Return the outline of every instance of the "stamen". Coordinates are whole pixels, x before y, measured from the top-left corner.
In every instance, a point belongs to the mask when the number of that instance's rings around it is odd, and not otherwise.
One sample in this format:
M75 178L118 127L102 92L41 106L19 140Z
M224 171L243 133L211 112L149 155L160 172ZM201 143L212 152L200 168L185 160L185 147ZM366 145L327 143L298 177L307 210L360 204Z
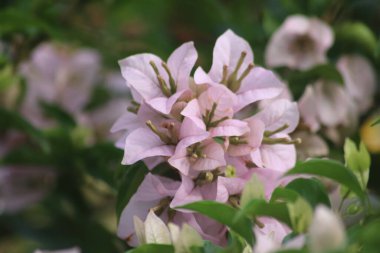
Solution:
M235 136L229 138L230 144L235 145L243 144L247 144L249 143L245 140L242 140L241 137Z
M237 73L239 70L247 54L247 52L243 51L242 50L241 55L237 63L236 67L234 71L235 72Z
M166 83L160 74L158 69L156 65L153 61L150 61L149 63L153 69L157 77L158 82L161 90L165 96L170 97L171 95L171 93L166 84Z
M158 130L156 126L149 120L146 123L146 124L152 131L154 133L161 139L161 141L167 144L172 144L172 142L170 138L166 135Z
M227 84L228 72L228 67L227 65L223 65L223 74L221 82L223 84Z
M166 197L162 199L161 199L157 205L154 207L150 209L158 216L161 215L164 210L168 207L171 201L171 197Z
M157 77L160 87L162 91L165 96L170 97L171 95L170 91L166 84L166 83L162 77L163 76L157 75Z
M225 176L229 178L232 178L236 176L236 169L235 167L231 165L227 165L225 171Z
M209 114L209 119L208 124L210 124L214 116L217 105L215 102L214 102L212 106L211 110Z
M238 80L238 83L241 83L243 80L250 72L254 67L254 64L252 63L250 63L244 71Z
M272 131L268 131L270 130L264 132L264 136L267 137L269 137L286 129L290 126L289 125L285 123L284 125Z
M293 140L292 139L284 138L274 138L264 137L262 143L265 144L273 145L274 144L291 144L291 145L295 144L300 144L302 142L300 138L297 138Z
M153 61L150 61L149 63L153 69L156 75L156 76L160 75L159 71L156 65Z
M169 81L171 94L174 94L176 92L177 88L176 84L173 77L172 76L172 75L166 63L165 62L161 62L163 63L161 64L163 68L164 68L167 73L169 77Z
M136 102L138 101L132 100L131 101L132 105L134 105L140 107L140 103Z
M240 208L240 201L238 197L236 196L231 196L228 198L228 202L235 208Z
M195 181L194 181L197 186L202 186L208 183L214 182L212 181L215 179L216 179L213 172L211 171L206 171L208 172L203 172L199 174Z
M127 111L131 112L132 113L137 114L138 112L138 108L129 106L128 108L127 106Z
M215 127L220 123L230 118L227 116L224 117L216 121L210 123L209 126L210 127Z
M264 224L260 221L257 219L255 219L255 223L258 227L262 229L263 228L265 227L265 224Z
M139 103L134 100L131 101L132 106L127 107L127 111L132 112L132 113L137 114L138 111L140 107L140 103Z

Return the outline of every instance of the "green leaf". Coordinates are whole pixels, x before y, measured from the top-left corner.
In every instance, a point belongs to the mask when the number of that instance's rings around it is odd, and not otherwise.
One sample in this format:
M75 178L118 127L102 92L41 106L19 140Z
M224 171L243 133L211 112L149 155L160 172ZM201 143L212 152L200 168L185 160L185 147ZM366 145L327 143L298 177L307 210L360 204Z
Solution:
M134 194L140 185L148 171L146 167L143 162L138 162L123 169L115 177L119 178L117 195L116 204L116 211L118 219L119 219L122 212L125 207L128 203L133 194Z
M256 199L249 201L238 213L235 218L236 220L241 219L242 216L254 217L261 216L265 216L272 217L288 225L291 225L291 222L288 210L286 204L287 203L276 203L272 202L268 203L264 200L259 199Z
M305 199L301 197L298 197L295 202L293 202L287 203L287 205L291 222L292 223L292 227L295 232L301 233L305 233L309 227L310 224L313 216L313 211L311 207Z
M240 201L240 205L243 207L250 201L253 199L265 199L264 187L262 183L258 178L256 174L253 174L252 178L247 182L243 190Z
M32 138L41 146L44 151L48 151L50 148L49 144L44 135L40 130L36 128L17 113L15 112L9 111L0 107L0 114L1 122L0 130L15 129L19 130L27 134Z
M169 253L175 253L174 248L172 245L154 244L146 244L136 248L128 251L125 253L164 253L162 252Z
M318 159L314 158L303 162L298 162L294 168L288 171L285 175L289 175L306 174L326 177L331 179L347 187L353 191L357 196L363 200L365 199L365 195L359 183L354 174L343 165L339 162L333 160L323 159Z
M335 31L336 35L336 41L337 45L341 45L346 48L351 50L354 49L360 49L368 54L373 55L375 52L377 44L376 36L374 34L365 24L358 22L346 22L336 27Z
M223 137L213 137L213 140L219 144L223 145L225 141Z
M292 227L295 232L300 233L305 232L308 228L312 218L313 211L311 206L299 193L294 190L287 188L277 187L272 194L270 202L273 203L281 202L285 204L287 208L288 213L290 222L290 227Z
M195 253L200 251L198 250L203 247L203 239L195 229L189 225L185 223L182 227L177 239L173 242L175 250L176 253L187 253L191 252Z
M211 201L199 201L182 206L177 209L186 209L198 212L221 223L226 225L233 231L238 234L242 237L252 246L254 242L254 236L252 230L252 222L245 216L241 216L237 219L234 219L239 211L228 205L222 203Z
M346 165L355 175L359 181L363 190L365 190L367 185L369 175L370 163L370 155L367 150L363 142L360 143L359 149L357 148L355 143L351 140L347 138L344 145L344 154Z
M54 119L62 125L65 126L69 127L73 127L77 124L76 123L73 117L67 112L61 108L57 105L52 103L48 103L43 101L40 101L40 105L45 115L46 116Z
M370 126L372 127L376 125L380 124L380 118L377 118Z
M293 190L299 194L301 196L314 208L319 204L323 204L329 207L331 206L330 201L325 188L322 184L322 183L315 179L308 179L300 178L294 180L288 184L287 184L286 188L289 189Z

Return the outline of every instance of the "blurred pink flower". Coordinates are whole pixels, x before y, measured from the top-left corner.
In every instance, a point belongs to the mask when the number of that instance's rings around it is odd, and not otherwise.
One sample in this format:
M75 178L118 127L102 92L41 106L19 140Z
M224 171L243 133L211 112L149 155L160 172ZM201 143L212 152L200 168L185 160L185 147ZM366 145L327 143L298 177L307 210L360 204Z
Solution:
M94 85L97 80L100 67L100 57L95 51L88 49L82 49L74 50L67 47L50 43L43 43L36 48L33 52L30 60L21 64L20 72L27 79L27 90L25 99L22 108L22 113L33 123L41 127L50 125L48 120L44 117L39 105L40 101L57 104L70 113L79 117L82 110L89 100Z
M322 129L329 139L338 144L344 142L345 137L351 134L356 129L358 122L358 112L357 107L345 88L345 87L330 81L319 80L312 85L307 86L302 96L299 101L299 108L302 121L313 133L321 129Z
M329 153L329 148L327 144L323 139L322 137L315 133L313 133L307 130L296 130L291 136L296 139L297 138L301 139L302 141L300 144L296 145L297 155L298 160L306 160L307 158L316 157L320 157L327 156Z
M272 36L266 49L265 58L266 64L270 67L275 67L286 66L290 68L305 70L322 63L326 62L326 51L330 48L333 43L334 37L333 33L330 27L322 21L316 18L310 18L300 15L295 15L287 18L277 31Z
M258 220L265 226L262 228L257 227L256 225L254 230L256 238L256 243L254 247L254 253L268 253L273 252L282 248L282 242L286 235L290 233L291 231L287 226L281 223L275 219L263 217Z
M332 82L320 80L315 83L315 84L307 86L303 95L299 101L299 106L300 114L305 124L309 126L312 131L316 131L320 129L322 125L328 127L335 127L339 125L343 125L352 124L352 115L356 117L357 113L356 108L349 95L343 86Z
M30 206L43 199L51 189L55 180L55 174L53 171L46 168L40 168L28 166L5 166L0 168L0 213L14 213Z
M376 75L374 70L371 64L363 57L359 55L345 55L338 59L337 67L343 77L344 83L349 95L354 101L359 112L362 113L366 112L370 107L372 105L374 96L376 89Z

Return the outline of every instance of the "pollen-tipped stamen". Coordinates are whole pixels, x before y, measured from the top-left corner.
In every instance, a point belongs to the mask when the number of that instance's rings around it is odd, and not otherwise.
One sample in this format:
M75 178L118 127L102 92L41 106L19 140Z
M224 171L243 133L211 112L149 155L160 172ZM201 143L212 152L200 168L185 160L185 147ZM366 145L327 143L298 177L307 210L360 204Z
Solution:
M223 84L227 84L228 72L228 67L227 65L223 65L223 74L221 82Z
M251 62L243 72L240 77L237 81L239 83L241 83L246 76L248 76L248 75L253 68L254 68L254 64L252 63Z
M195 179L195 183L197 186L201 186L206 184L209 183L213 182L216 178L213 172L211 171L206 171L208 172L203 172L199 174L197 178Z
M155 125L149 120L146 123L146 125L150 128L152 132L156 134L160 139L163 142L167 144L171 144L172 142L170 138L165 134L159 131Z
M237 78L238 72L242 65L247 54L244 50L243 53L242 51L240 57L238 60L236 66L234 70L230 75L228 78L227 83L227 87L234 91L236 91L236 87L234 86L239 86L239 83L237 83Z
M267 131L264 132L264 136L267 137L269 137L284 130L288 128L289 126L286 122L285 124L278 128L272 131L267 130Z
M234 145L247 144L249 143L247 141L242 139L241 137L237 136L233 136L229 138L229 140L230 144Z
M218 120L214 121L209 124L209 127L215 127L220 123L230 118L227 116L224 117Z
M130 106L127 107L127 111L128 111L132 113L137 114L138 112L138 108Z
M153 61L150 61L149 63L153 69L156 75L159 86L162 92L165 96L170 97L171 95L171 93L165 81L160 74L160 73L156 65Z
M234 72L237 73L241 67L245 58L247 54L247 52L243 51L242 51L239 59L235 68Z
M283 144L296 145L301 143L302 142L300 138L293 139L283 138L274 138L264 137L262 143L265 144L273 145L276 144Z
M150 209L151 210L158 216L161 215L166 208L169 207L170 201L171 203L171 197L166 197L162 199L161 199L158 204Z
M169 68L165 62L161 62L163 63L161 64L163 68L164 68L167 73L169 78L169 82L171 94L172 94L176 93L177 87L174 79Z

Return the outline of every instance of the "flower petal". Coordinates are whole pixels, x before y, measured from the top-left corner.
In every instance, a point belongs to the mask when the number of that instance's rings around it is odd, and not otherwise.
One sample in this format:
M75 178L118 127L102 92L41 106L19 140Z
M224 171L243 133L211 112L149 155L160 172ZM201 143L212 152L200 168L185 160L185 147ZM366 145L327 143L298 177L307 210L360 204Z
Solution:
M177 86L177 90L182 90L188 88L190 73L197 59L197 52L194 46L194 42L188 42L183 44L172 53L168 59L167 63L173 77L176 82Z
M161 141L160 138L149 129L145 128L138 128L128 135L125 142L125 150L123 159L122 164L132 164L136 162L145 158L157 156L171 156L174 152L174 147L166 144ZM143 136L145 138L140 138Z

